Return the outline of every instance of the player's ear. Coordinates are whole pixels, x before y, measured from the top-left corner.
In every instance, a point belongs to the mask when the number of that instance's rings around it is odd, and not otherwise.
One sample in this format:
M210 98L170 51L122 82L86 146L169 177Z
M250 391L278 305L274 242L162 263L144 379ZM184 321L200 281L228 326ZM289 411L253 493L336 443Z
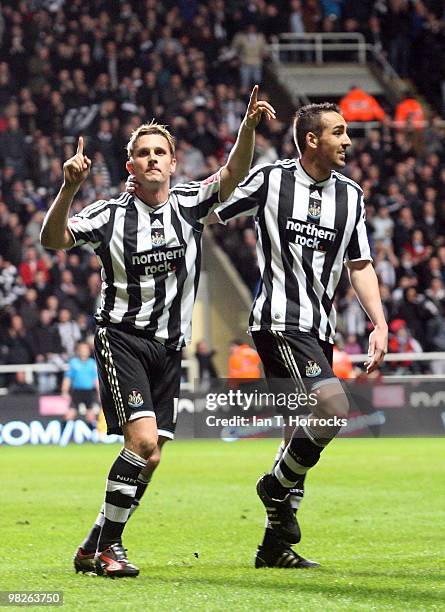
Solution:
M306 135L306 143L307 147L309 147L313 149L316 149L318 144L318 138L315 133L309 131Z
M173 175L175 173L176 169L176 158L172 158L170 166L171 174Z
M130 174L134 174L134 167L132 162L130 161L132 160L128 160L126 163L126 168L129 173Z

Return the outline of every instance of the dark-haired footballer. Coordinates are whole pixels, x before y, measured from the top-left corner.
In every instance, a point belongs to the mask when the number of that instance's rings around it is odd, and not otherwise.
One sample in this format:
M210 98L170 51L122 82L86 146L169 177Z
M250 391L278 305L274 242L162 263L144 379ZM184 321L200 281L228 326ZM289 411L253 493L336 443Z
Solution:
M348 399L332 368L333 341L336 325L334 296L345 263L353 289L374 326L369 338L367 373L373 372L382 361L387 350L387 328L366 232L363 193L359 185L339 172L345 165L347 147L351 145L346 123L335 104L325 103L305 105L296 114L294 121L294 139L301 157L254 167L229 199L214 211L223 224L238 216L251 215L255 217L261 283L251 311L249 327L272 389L316 394L316 403L303 425L294 429L287 427L272 471L259 479L256 490L266 509L267 522L263 541L256 553L255 567L297 568L318 565L301 557L290 546L300 541L301 534L295 515L304 493L304 482L307 472L316 465L323 450L337 434L349 411Z

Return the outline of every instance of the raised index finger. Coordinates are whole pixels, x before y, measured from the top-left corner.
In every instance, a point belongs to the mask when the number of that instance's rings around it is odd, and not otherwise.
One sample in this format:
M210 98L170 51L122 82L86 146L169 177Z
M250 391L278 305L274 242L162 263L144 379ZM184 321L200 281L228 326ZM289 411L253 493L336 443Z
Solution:
M250 109L252 109L257 102L258 92L259 86L257 85L255 85L251 93L248 107L250 111Z
M83 137L81 136L79 136L77 148L76 154L82 154L83 156L83 150L84 144Z

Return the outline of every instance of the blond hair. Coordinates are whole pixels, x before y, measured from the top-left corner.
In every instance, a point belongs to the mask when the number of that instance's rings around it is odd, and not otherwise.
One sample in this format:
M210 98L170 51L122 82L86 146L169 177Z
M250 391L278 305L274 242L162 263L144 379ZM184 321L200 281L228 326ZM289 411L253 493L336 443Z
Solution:
M142 136L150 134L158 134L164 137L168 141L170 152L173 158L175 155L175 139L169 131L166 125L159 124L153 119L149 124L143 124L133 131L129 141L126 146L128 158L131 158L137 140Z

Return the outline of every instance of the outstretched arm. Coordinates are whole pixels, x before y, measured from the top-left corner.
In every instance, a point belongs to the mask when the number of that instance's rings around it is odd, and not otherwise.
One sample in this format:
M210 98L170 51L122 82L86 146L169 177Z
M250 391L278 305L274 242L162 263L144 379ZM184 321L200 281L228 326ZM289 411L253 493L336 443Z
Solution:
M230 196L240 181L248 174L253 156L255 140L255 130L264 112L269 119L275 118L275 109L266 101L258 100L258 85L255 85L252 91L246 113L239 130L237 140L231 151L227 163L221 168L220 197L220 201L223 202Z
M367 372L368 374L376 370L383 361L384 357L387 352L388 336L388 327L385 318L379 290L378 281L372 262L363 260L361 261L352 261L348 262L349 275L351 284L363 308L374 326L374 329L370 335L368 353L369 361L366 365Z
M64 163L63 169L64 177L64 181L62 186L53 203L47 213L43 222L40 238L41 243L45 248L56 249L67 249L74 245L73 237L67 228L69 211L73 200L81 185L88 175L91 167L91 161L84 153L84 148L83 138L79 137L76 154Z

